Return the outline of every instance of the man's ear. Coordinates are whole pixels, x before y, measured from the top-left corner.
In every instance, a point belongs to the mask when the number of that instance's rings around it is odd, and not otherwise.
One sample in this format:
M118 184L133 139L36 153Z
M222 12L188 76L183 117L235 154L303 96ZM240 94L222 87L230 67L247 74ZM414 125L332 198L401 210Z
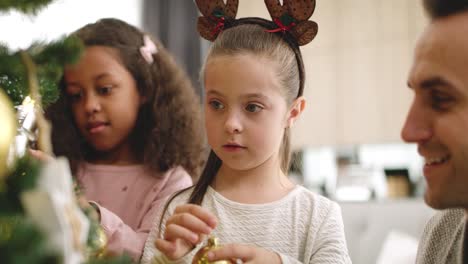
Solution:
M286 127L292 127L293 125L300 116L304 110L306 105L306 100L302 95L294 100L289 111L287 120L286 125Z

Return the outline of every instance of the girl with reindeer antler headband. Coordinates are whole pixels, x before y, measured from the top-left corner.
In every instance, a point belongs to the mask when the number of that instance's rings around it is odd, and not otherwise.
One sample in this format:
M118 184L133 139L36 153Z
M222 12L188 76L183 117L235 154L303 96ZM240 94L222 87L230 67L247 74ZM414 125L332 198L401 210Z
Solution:
M315 0L301 1L284 0L283 4L276 0L264 0L274 21L251 17L235 20L238 0L228 0L226 4L221 0L195 0L203 16L198 19L198 30L201 36L213 42L208 54L202 71L205 90L205 124L211 152L202 175L196 185L178 193L168 200L160 218L156 220L145 246L142 263L203 263L192 260L194 256L206 242L207 236L216 236L222 244L221 248L210 250L206 256L209 261L225 260L227 264L239 261L245 263L351 263L345 241L343 224L339 205L292 182L287 176L290 157L290 129L303 112L305 105L303 94L305 72L299 45L307 44L316 36L318 28L316 23L308 20L315 10Z

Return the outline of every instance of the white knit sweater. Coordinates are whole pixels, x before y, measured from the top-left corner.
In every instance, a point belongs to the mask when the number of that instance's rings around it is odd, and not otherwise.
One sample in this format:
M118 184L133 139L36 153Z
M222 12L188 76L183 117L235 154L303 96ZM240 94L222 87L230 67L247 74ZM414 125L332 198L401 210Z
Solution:
M463 262L463 255L466 254L464 244L467 240L466 236L467 220L464 209L448 209L439 212L432 217L425 227L424 231L419 244L416 262L418 264L464 264L468 263L468 259L466 256Z
M337 204L298 185L294 190L280 200L265 204L241 204L227 199L209 187L203 201L202 206L218 216L218 225L213 232L221 244L228 243L238 243L255 245L278 253L282 259L282 263L351 263L346 245L340 208ZM191 263L193 256L205 243L199 245L185 256L177 261L170 261L154 247L154 242L158 233L159 223L159 217L148 238L143 255L142 263ZM165 222L177 205L186 203L193 188L176 197L171 203L168 210L163 219L163 231Z

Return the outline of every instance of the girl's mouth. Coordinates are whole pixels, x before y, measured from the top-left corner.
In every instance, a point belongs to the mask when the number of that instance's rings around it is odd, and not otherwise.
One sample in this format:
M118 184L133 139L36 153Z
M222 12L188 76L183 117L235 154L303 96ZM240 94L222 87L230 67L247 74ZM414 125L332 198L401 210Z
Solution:
M87 128L90 134L95 134L100 132L104 130L107 125L108 127L109 123L105 122L91 122L93 123L88 123Z
M233 152L238 151L244 149L246 149L246 147L236 144L225 144L224 146L223 144L223 149L227 150L225 151Z

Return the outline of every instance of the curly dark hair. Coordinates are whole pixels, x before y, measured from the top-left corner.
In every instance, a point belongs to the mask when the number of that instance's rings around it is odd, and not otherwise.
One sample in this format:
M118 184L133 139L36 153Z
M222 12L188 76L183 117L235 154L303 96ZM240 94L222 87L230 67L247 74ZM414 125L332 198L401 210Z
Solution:
M432 19L435 19L445 17L463 12L468 11L468 0L422 0L427 13L429 14Z
M205 161L207 150L202 119L200 99L196 94L186 73L179 67L166 49L157 41L153 39L159 51L153 55L154 62L150 65L144 60L138 49L144 45L143 40L144 33L135 27L117 19L107 18L85 26L73 33L81 40L85 46L107 46L117 50L123 65L131 74L136 81L139 94L147 99L147 103L143 104L140 108L135 128L130 138L134 152L139 160L152 170L165 171L175 166L181 165L192 177L197 178ZM93 151L80 134L74 122L69 102L65 92L65 84L63 78L60 85L60 98L46 110L46 115L53 125L52 142L55 154L67 157L71 162L72 172L75 173L80 163L89 158Z

